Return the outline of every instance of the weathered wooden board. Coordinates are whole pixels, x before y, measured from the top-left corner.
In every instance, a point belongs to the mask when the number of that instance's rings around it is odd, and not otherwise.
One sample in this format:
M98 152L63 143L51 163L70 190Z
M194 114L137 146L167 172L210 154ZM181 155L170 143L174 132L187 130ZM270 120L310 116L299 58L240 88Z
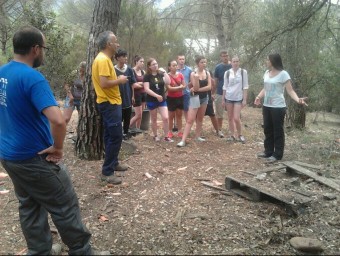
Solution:
M301 212L303 212L308 203L312 201L308 197L308 199L295 198L292 196L288 197L284 197L283 194L275 193L274 195L275 191L271 192L260 187L246 182L235 177L227 176L225 180L226 189L227 189L238 195L250 200L258 202L261 201L266 201L274 203L280 205L284 207L288 214L293 215L297 215Z
M305 175L319 182L340 192L340 185L336 183L332 180L328 178L321 176L311 171L292 162L284 162L282 163L288 167L287 171L290 172L296 172L296 173Z

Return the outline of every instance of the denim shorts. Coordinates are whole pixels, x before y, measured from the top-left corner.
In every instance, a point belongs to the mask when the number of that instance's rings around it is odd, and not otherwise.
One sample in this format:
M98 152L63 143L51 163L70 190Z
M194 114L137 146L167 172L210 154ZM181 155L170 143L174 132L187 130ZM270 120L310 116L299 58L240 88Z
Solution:
M167 105L166 100L165 100L161 102L147 102L147 106L149 110L153 110L159 107L166 107Z
M225 102L228 104L242 104L243 100L244 99L237 101L236 101L225 99Z

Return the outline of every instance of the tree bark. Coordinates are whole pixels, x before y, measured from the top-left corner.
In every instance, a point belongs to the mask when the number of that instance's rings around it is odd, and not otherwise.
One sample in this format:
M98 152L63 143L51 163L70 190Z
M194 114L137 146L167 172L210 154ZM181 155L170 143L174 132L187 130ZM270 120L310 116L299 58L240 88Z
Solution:
M103 130L102 119L96 107L96 96L92 82L91 76L92 64L99 51L96 40L101 32L107 31L111 31L116 34L118 26L119 16L121 4L121 0L96 0L93 13L91 31L90 29L87 53L87 64L85 78L85 83L79 115L79 120L77 130L77 140L75 146L75 151L77 156L82 159L93 160L98 160L102 158L104 153Z
M299 52L300 46L301 31L298 29L291 32L286 38L286 49L287 65L291 79L292 85L297 94L301 97L301 87L303 86L302 81L302 69L300 64L300 60L302 57ZM287 109L286 122L289 127L301 129L305 127L306 115L305 108L297 104L288 96L287 99ZM293 6L287 6L287 8L293 8Z
M222 20L222 11L223 13L222 2L219 0L214 0L212 1L213 7L213 13L216 25L218 43L219 48L222 49L226 49L227 45L226 44L226 39L224 31L224 26Z
M5 3L0 3L0 35L1 47L1 51L2 55L6 56L6 51L7 41L9 40L8 31L8 25L9 23L8 18L6 14L5 7Z

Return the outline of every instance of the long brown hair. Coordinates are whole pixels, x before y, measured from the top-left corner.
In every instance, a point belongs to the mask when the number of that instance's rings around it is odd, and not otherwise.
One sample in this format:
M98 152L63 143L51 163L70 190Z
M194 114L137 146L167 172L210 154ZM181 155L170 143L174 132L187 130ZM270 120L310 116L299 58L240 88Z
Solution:
M152 74L152 72L150 68L151 64L151 62L156 61L156 59L154 58L150 58L147 60L146 73L148 74Z

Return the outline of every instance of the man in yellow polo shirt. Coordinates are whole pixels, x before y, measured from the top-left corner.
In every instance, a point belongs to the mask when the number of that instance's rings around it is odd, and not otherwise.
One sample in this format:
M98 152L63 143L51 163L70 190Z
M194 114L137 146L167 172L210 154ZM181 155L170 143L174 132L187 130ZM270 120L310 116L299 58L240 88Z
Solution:
M122 75L117 77L112 61L114 55L119 46L117 39L113 32L109 31L105 31L99 35L98 40L99 52L94 61L92 67L92 80L97 97L97 103L98 109L102 116L104 127L105 158L103 162L101 180L113 184L121 184L122 182L121 178L113 175L115 171L124 171L128 169L128 165L119 164L118 157L121 146L123 136L122 131L122 113L121 104L122 102L119 89L119 84L125 84L128 80L127 76Z

